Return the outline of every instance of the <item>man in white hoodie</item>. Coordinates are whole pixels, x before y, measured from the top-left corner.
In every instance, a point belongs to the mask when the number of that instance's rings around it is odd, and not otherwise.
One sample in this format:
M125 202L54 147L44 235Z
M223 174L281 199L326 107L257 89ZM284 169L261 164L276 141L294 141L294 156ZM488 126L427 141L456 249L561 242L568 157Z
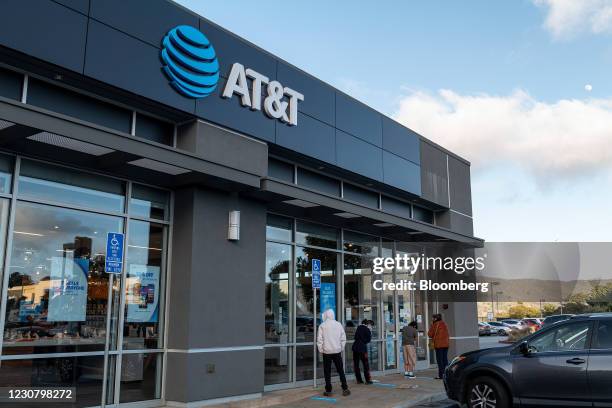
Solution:
M336 321L334 312L331 308L323 312L323 323L318 327L317 344L318 350L323 357L325 384L325 396L331 396L332 387L331 382L331 365L333 361L340 378L344 396L350 395L343 367L342 355L346 342L346 335L342 324Z

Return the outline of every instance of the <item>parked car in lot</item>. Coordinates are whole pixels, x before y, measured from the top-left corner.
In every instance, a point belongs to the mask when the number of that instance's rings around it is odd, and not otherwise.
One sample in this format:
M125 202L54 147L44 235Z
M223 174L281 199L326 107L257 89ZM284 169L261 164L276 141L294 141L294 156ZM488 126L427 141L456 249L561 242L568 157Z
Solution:
M500 336L507 336L509 332L512 328L511 326L505 323L497 321L491 321L486 323L492 328L493 332Z
M480 336L490 336L492 332L492 328L486 323L482 322L478 322L479 337Z
M603 407L612 405L612 313L579 315L543 328L511 346L478 350L462 354L454 358L445 371L444 383L448 397L472 408L508 408L514 405L522 407L565 407L588 406Z
M534 318L525 318L520 321L523 323L523 327L528 326L526 327L531 327L537 331L541 328L541 324L540 319Z
M520 321L522 320L514 319L505 319L500 322L502 322L506 324L512 328L517 329L523 328L523 323Z
M561 314L557 315L552 315L545 318L543 322L542 326L545 327L558 322L566 320L575 315L572 314Z

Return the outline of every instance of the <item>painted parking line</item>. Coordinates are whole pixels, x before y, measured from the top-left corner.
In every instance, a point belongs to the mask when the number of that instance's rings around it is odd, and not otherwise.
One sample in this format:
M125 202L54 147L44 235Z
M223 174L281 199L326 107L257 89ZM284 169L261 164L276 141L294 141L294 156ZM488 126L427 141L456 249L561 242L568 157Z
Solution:
M336 398L324 397L316 396L314 396L309 399L319 401L324 401L334 403L338 402Z

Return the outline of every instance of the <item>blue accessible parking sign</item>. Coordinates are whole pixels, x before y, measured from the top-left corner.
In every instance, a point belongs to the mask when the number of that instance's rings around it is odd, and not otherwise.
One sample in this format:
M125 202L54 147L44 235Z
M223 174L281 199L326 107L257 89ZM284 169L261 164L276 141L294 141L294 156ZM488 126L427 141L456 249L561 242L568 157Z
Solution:
M318 259L313 259L312 262L312 288L319 289L321 286L321 279L320 275L321 271L321 261Z
M107 235L106 251L105 268L105 272L109 273L118 274L122 273L123 256L124 246L124 236L122 233L110 232Z

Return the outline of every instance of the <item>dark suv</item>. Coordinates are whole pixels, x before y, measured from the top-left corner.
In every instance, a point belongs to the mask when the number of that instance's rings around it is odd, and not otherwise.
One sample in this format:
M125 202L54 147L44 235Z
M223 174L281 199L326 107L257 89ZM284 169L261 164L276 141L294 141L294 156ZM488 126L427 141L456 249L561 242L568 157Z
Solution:
M445 372L444 384L449 398L466 404L472 408L507 408L512 406L529 407L612 407L612 313L574 316L568 320L546 327L511 346L481 350L465 353L453 359Z

